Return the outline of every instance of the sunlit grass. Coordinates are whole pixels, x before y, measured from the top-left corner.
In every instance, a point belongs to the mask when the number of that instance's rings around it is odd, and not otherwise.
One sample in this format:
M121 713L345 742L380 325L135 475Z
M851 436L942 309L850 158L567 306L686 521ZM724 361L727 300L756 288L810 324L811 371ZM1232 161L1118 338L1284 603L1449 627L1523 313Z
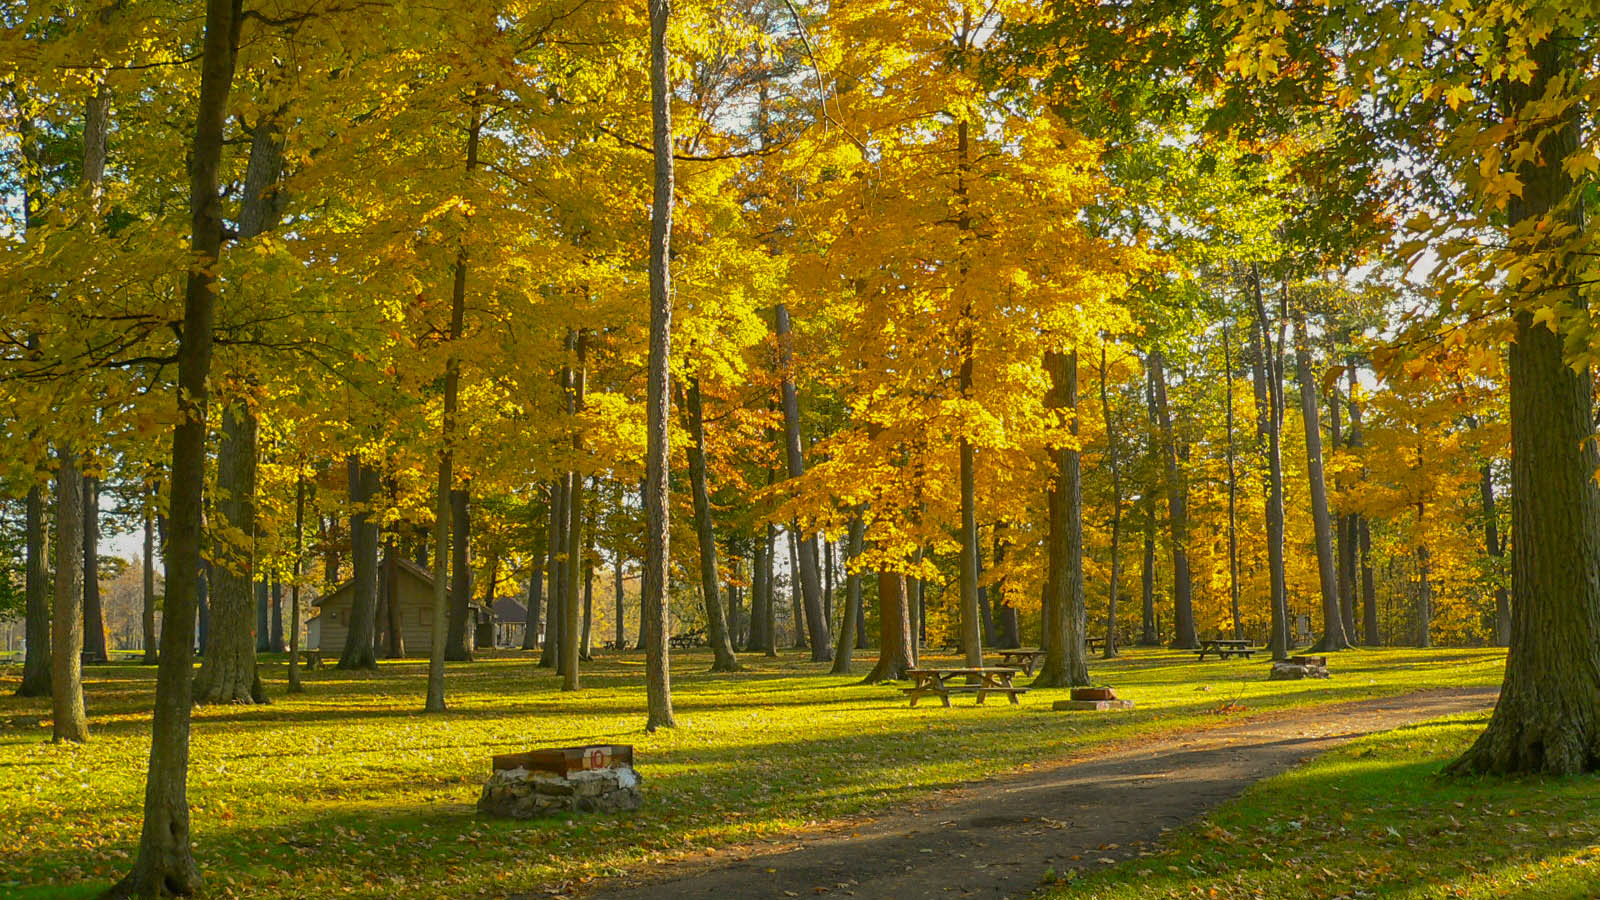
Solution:
M1454 717L1365 738L1283 775L1262 782L1200 823L1174 835L1165 851L1111 866L1045 891L1040 900L1155 900L1159 898L1405 898L1565 898L1587 900L1600 896L1600 778L1548 779L1455 779L1438 775L1444 764L1466 748L1487 719L1482 715Z
M707 653L675 654L673 679L678 729L646 736L641 655L610 653L584 668L584 691L567 695L527 654L501 653L449 668L449 714L421 716L425 662L384 663L379 673L307 672L305 695L286 696L282 661L266 664L270 707L196 708L190 783L196 851L212 896L255 898L330 896L417 898L505 894L600 875L725 844L801 829L839 816L880 811L965 780L1003 773L1120 738L1223 721L1213 710L1231 702L1255 710L1355 700L1429 687L1498 684L1504 655L1493 650L1351 651L1335 655L1330 681L1267 682L1261 661L1195 662L1193 654L1145 650L1093 666L1093 675L1139 705L1132 713L1090 715L1051 712L1062 691L1034 691L1015 707L993 698L983 708L962 697L949 710L928 702L910 710L895 686L861 686L790 654L776 661L744 656L745 673L711 676ZM0 896L33 898L90 895L126 869L139 829L153 669L119 664L86 670L92 742L82 748L49 744L48 702L13 698L17 667L0 670ZM641 813L526 823L483 819L473 809L492 754L525 747L617 741L634 744L648 799Z

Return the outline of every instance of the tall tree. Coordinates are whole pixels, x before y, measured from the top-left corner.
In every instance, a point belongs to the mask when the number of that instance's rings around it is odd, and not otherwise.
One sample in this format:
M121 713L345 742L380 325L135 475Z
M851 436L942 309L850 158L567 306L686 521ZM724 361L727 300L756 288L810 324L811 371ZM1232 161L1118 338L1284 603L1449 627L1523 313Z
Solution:
M356 454L347 458L348 497L352 508L349 520L352 566L352 602L346 640L337 667L341 669L376 669L375 639L379 580L379 563L378 559L379 529L374 519L373 505L379 494L377 472Z
M1324 475L1319 401L1312 371L1312 362L1304 315L1303 310L1295 315L1296 349L1296 375L1299 387L1307 457L1306 473L1309 484L1323 615L1323 634L1316 647L1322 651L1334 651L1348 648L1350 644L1345 635L1339 599L1332 524Z
M1106 459L1111 477L1111 529L1109 546L1110 562L1105 640L1103 658L1110 659L1118 655L1118 635L1117 614L1121 577L1120 545L1122 518L1121 462L1117 427L1112 412L1107 384L1108 378L1107 342L1103 341L1101 347L1100 374L1100 399L1107 444ZM1231 482L1231 431L1230 427L1230 486ZM1231 391L1229 412L1231 421ZM1238 597L1235 590L1235 607Z
M53 740L82 742L88 739L81 674L83 636L82 597L82 477L78 470L74 451L68 446L58 449L55 492L57 513L55 527L56 562L51 640L52 654Z
M702 594L707 614L708 640L713 651L712 671L738 671L740 667L732 647L728 624L720 594L721 580L715 530L707 481L705 430L702 395L698 376L687 377L685 421L690 441L687 454L697 542Z
M775 332L778 342L784 434L785 457L789 478L801 478L805 473L805 463L801 445L798 399L793 371L792 329L789 311L785 303L778 303L774 311ZM831 635L823 613L819 567L815 543L802 539L797 527L790 539L798 542L795 551L800 569L790 577L798 578L799 593L803 602L804 622L809 631L809 641L814 662L828 661L832 658Z
M1077 353L1051 352L1047 355L1045 366L1051 380L1052 402L1068 426L1072 438L1051 450L1055 465L1049 499L1048 572L1045 591L1043 648L1046 657L1034 684L1040 688L1088 685L1083 571L1081 460L1077 445L1078 425Z
M51 694L51 601L47 593L49 574L46 558L44 488L36 483L29 487L25 501L24 521L25 543L25 567L24 580L26 645L22 677L16 695L26 697L41 697Z
M1177 441L1174 431L1168 396L1164 356L1160 350L1151 350L1148 362L1165 463L1173 573L1174 635L1172 647L1192 650L1199 645L1194 616L1188 542L1188 526L1187 493L1179 466Z
M223 229L219 176L243 0L207 0L202 48L199 100L189 159L192 255L185 285L183 325L178 342L177 376L179 417L173 431L163 624L141 838L132 871L106 894L114 898L154 898L163 893L188 896L197 890L200 878L191 850L187 782L194 627L201 564L202 502L206 457L208 387Z
M650 321L647 378L647 435L646 472L643 499L646 516L646 549L642 578L641 634L646 646L647 731L676 726L671 700L668 638L669 516L669 488L670 358L672 307L670 259L675 177L667 34L671 18L671 0L648 0L650 27L651 124L654 165L648 266Z
M82 531L83 577L83 657L85 662L104 663L108 658L100 584L99 550L100 532L100 477L85 474L82 478L83 510L84 521Z

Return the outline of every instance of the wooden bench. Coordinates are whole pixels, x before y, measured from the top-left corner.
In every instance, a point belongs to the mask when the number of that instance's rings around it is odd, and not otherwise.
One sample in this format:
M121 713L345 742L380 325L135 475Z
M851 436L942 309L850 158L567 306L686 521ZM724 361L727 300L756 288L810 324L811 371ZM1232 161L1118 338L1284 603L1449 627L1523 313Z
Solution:
M1020 666L1027 675L1032 675L1037 661L1045 655L1043 649L1005 649L995 651L1002 659L1006 665L1015 667Z
M1026 688L1016 687L1011 683L1020 670L1010 667L939 668L913 668L905 671L915 684L900 690L908 695L911 708L924 696L939 696L945 707L949 707L951 693L976 693L976 702L981 706L988 694L1005 694L1012 704L1019 704L1018 695L1028 692Z
M1251 647L1249 641L1245 640L1223 639L1210 639L1201 641L1201 649L1197 652L1199 661L1203 661L1208 654L1214 654L1221 659L1225 660L1232 656L1251 658L1258 648Z

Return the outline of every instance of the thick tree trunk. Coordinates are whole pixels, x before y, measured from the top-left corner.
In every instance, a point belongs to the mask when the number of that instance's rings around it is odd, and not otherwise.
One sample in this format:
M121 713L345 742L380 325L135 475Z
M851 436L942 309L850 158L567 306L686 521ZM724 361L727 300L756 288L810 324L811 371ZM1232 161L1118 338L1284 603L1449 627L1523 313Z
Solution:
M792 644L794 649L804 649L807 645L807 633L806 610L802 596L798 547L799 540L797 526L791 523L790 530L787 537L787 544L789 556L789 581L791 610L793 621L793 639Z
M529 578L526 600L525 628L520 647L523 651L539 648L538 635L539 627L542 617L542 605L544 601L545 583L545 575L548 562L548 551L544 548L539 548ZM550 493L553 508L554 493L553 486ZM549 543L546 541L535 541L536 548L539 543Z
M581 610L578 579L587 566L580 548L584 548L583 527L584 493L583 476L578 471L570 471L567 476L569 486L565 543L567 553L561 583L563 629L559 646L559 672L562 676L562 691L580 690L581 630ZM579 329L571 336L571 345L575 353L575 363L572 372L569 408L574 417L581 416L586 406L588 329ZM582 455L582 433L575 428L572 438L575 459Z
M361 462L355 455L347 459L349 499L353 509L349 519L352 565L352 603L346 641L337 667L341 669L375 669L377 664L374 650L378 591L378 526L372 522L371 506L378 493L378 480L375 470Z
M685 417L690 441L687 451L697 542L702 594L707 614L708 640L714 655L711 671L718 672L738 671L740 666L732 648L720 593L721 578L714 523L712 517L707 480L703 404L698 377L690 376L687 380L687 398Z
M878 574L880 634L879 655L876 663L862 683L871 684L902 679L906 671L916 665L912 652L912 637L906 590L906 579L902 574L882 569Z
M255 416L245 409L231 404L224 409L217 459L217 493L211 517L213 570L208 595L211 617L206 653L195 679L192 696L195 703L243 704L268 702L257 669L259 613L255 581L255 501L257 478L257 422Z
M1322 652L1342 650L1350 646L1344 631L1338 591L1336 563L1333 544L1333 531L1324 475L1319 403L1312 371L1312 364L1303 311L1295 315L1296 350L1295 357L1307 454L1307 477L1309 484L1323 617L1323 634L1316 647Z
M643 569L641 629L646 645L647 731L676 726L671 700L668 636L669 512L670 335L672 310L670 247L675 181L667 35L671 12L671 0L647 0L652 35L650 65L654 170L649 257L650 330L647 383L647 444L644 504L646 515L646 554Z
M1179 469L1177 447L1167 393L1163 354L1157 349L1149 354L1150 374L1153 386L1166 466L1172 561L1173 567L1174 637L1171 647L1183 649L1193 649L1199 646L1193 611L1192 586L1188 549L1187 492Z
M50 578L45 556L46 552L44 504L44 489L35 483L27 492L25 504L25 626L26 646L22 678L15 695L25 697L43 697L51 694L51 604L51 599L47 591Z
M1359 639L1354 617L1356 593L1356 537L1354 516L1350 514L1336 514L1333 518L1337 583L1341 622L1347 642L1352 645ZM1341 424L1341 402L1336 379L1329 386L1330 435L1332 446L1336 451L1345 442Z
M1593 437L1591 372L1567 365L1560 336L1535 321L1529 303L1515 313L1515 339L1509 357L1511 442L1512 634L1501 696L1487 730L1451 770L1458 772L1539 772L1551 775L1575 774L1600 769L1600 489L1593 477L1600 464ZM1533 125L1546 135L1541 151L1516 167L1524 191L1507 205L1510 229L1532 221L1557 225L1528 233L1555 231L1564 224L1582 229L1582 210L1564 166L1579 147L1581 104L1571 104L1554 123ZM1558 30L1533 47L1530 56L1539 68L1529 84L1509 82L1502 86L1510 115L1519 116L1555 89L1552 83L1573 71L1568 34ZM1536 251L1557 254L1549 291L1533 294L1539 304L1582 303L1575 288L1559 286L1577 280L1573 255L1539 246Z
M67 741L82 742L88 739L88 733L81 677L83 638L82 603L83 479L77 467L76 450L64 446L57 450L55 547L56 563L51 641L53 716L53 739L57 742Z
M207 0L196 126L189 158L192 253L185 286L183 322L177 349L177 424L173 427L169 531L165 554L166 572L162 630L141 838L132 871L107 893L107 897L152 898L164 892L185 897L199 889L200 877L191 852L187 783L194 630L201 564L202 506L206 458L208 390L223 222L218 178L243 0Z
M862 601L861 575L855 564L863 550L865 528L861 510L857 509L853 513L849 527L846 587L846 600L841 621L840 635L831 670L832 674L849 674L854 650L857 646L857 633Z
M97 477L83 476L82 481L84 525L82 530L83 576L83 658L86 663L103 663L108 661L102 600L100 588L98 547L100 535L99 497L101 480Z
M1080 451L1074 446L1051 449L1055 471L1049 497L1049 533L1047 539L1048 565L1041 646L1045 653L1044 662L1033 684L1037 687L1063 687L1089 684L1086 656L1086 627L1082 559L1082 511ZM1044 362L1051 381L1051 403L1069 423L1074 442L1078 433L1077 353L1048 352Z
M404 604L397 602L399 589L399 564L401 556L399 547L391 540L388 544L382 560L384 593L389 599L387 606L387 657L393 659L405 658L407 652L404 637Z
M1117 428L1111 410L1107 383L1108 371L1107 346L1102 342L1100 374L1100 393L1103 421L1107 443L1106 458L1111 477L1112 509L1109 553L1110 559L1106 629L1106 638L1102 658L1111 659L1118 655L1118 631L1117 614L1121 575L1120 544L1122 516L1122 501L1120 467L1120 453ZM1231 389L1230 385L1229 410L1231 424ZM1230 424L1230 477L1231 473L1231 428ZM1237 608L1237 595L1235 590L1235 608ZM1230 495L1230 514L1232 508Z
M785 426L785 456L788 475L792 480L801 477L806 469L801 447L798 402L793 370L793 350L791 321L786 305L780 302L775 308L775 331L778 343L782 404ZM797 551L799 567L798 575L800 594L804 604L805 622L808 629L813 662L827 662L832 658L831 634L823 615L820 578L815 544L807 540L800 540ZM800 533L797 526L793 537L800 539Z

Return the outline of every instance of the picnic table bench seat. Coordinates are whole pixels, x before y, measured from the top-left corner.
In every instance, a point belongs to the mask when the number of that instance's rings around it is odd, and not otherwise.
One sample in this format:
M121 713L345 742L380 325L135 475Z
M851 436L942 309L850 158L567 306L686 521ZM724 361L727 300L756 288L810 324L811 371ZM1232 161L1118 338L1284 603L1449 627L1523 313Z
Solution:
M1249 640L1223 639L1207 639L1201 641L1201 646L1197 653L1198 660L1203 661L1207 655L1214 654L1219 658L1225 660L1232 656L1240 656L1248 659L1261 648L1251 647Z
M981 705L989 694L1004 694L1012 704L1019 704L1018 697L1029 689L1012 685L1012 681L1020 670L1010 667L920 668L908 669L906 673L915 682L912 686L900 689L908 696L912 708L924 696L938 696L945 707L949 707L951 693L975 693L977 703Z

